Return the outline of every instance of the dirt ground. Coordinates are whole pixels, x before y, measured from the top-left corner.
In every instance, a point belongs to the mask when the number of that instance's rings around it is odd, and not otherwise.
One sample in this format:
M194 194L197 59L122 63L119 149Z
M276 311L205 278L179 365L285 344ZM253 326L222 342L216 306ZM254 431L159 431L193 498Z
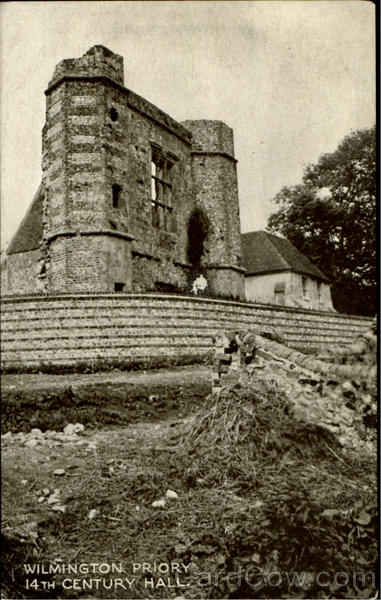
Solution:
M76 413L80 413L84 403L91 404L93 391L100 395L108 410L114 410L129 424L121 426L110 424L87 422L82 434L64 438L62 430L68 419L60 420L60 411L53 409L54 419L49 431L45 426L41 435L29 434L31 426L25 427L25 419L13 428L11 436L2 439L2 529L6 545L16 544L6 577L10 589L6 597L78 597L123 598L144 597L141 583L126 591L124 587L108 590L85 592L72 587L63 589L58 575L54 590L44 589L46 577L28 577L22 564L53 563L77 564L91 562L122 563L127 574L131 572L133 562L154 563L166 546L166 535L160 524L162 518L173 520L183 510L181 496L164 510L151 507L153 501L160 499L168 489L176 488L176 481L160 477L157 461L167 470L167 456L174 456L178 430L201 406L210 389L210 373L207 368L190 366L177 369L142 372L115 372L76 375L10 374L2 377L2 397L17 403L19 413L24 406L36 413L36 404L42 396L61 400L66 389L70 389L77 404ZM173 597L173 589L165 587L167 595L158 590L159 597ZM37 439L37 446L25 445L28 439ZM64 469L64 475L53 474L58 469ZM54 439L54 429L62 434ZM53 495L60 501L49 503ZM153 522L156 528L155 534L150 530ZM156 592L147 588L147 592L157 596ZM96 413L99 418L100 410L96 405Z
M133 562L155 562L151 557L158 552L165 533L160 528L156 531L157 547L150 526L162 517L162 509L154 509L150 504L165 494L168 488L178 488L175 481L159 479L155 466L157 456L163 461L175 451L170 439L176 438L176 431L185 421L181 410L159 422L141 422L122 427L102 428L102 430L87 429L73 441L43 440L35 447L26 447L22 436L15 435L13 440L3 440L2 463L2 533L17 532L26 542L33 541L23 561L32 564L56 561L70 564L97 562L122 563L128 573ZM13 579L21 585L20 594L26 594L23 586L28 579L19 564L14 566ZM181 511L182 503L181 497L167 507L164 514L174 520ZM78 591L73 596L73 589L63 590L58 582L58 597L77 597ZM124 588L115 591L110 597L125 597ZM49 499L55 493L59 503L49 504ZM31 592L44 592L43 583ZM56 469L64 469L64 475L54 475ZM151 534L144 543L144 530ZM108 597L104 589L99 597ZM128 528L119 536L121 528ZM134 597L130 590L127 597ZM169 374L162 374L166 380Z
M209 369L189 367L154 372L77 375L7 375L3 381L3 394L16 413L13 431L2 437L2 474L3 598L85 598L89 599L174 598L374 598L374 584L367 581L357 588L334 581L321 588L307 579L321 566L324 572L332 568L348 571L373 569L376 550L375 466L374 459L343 455L330 438L320 438L320 433L295 427L283 408L283 397L274 398L266 390L242 401L226 398L230 424L236 417L237 429L231 442L223 437L216 445L214 432L225 431L225 408L211 401ZM39 422L26 428L25 412L34 411L43 396L45 409L51 401L53 421L38 432ZM106 423L101 409L111 394L116 412L124 412L125 424ZM263 573L280 573L281 569L303 578L295 584L283 581L280 587L263 580ZM200 444L193 447L184 443L189 432L204 421L214 429L201 428ZM79 418L68 423L84 423L83 431L63 433L70 415L88 415L86 424ZM95 411L80 412L100 387ZM56 405L65 400L70 389L69 410L60 412ZM234 440L242 438L248 436L244 446L236 445ZM102 413L95 423L91 418Z
M56 375L40 374L4 374L1 381L2 415L1 433L23 431L28 431L32 428L49 429L61 429L69 423L78 421L88 426L122 425L143 420L156 420L171 416L185 415L189 409L198 405L211 389L211 381L210 370L203 366L187 366L178 368L133 372L117 371L101 373Z
M2 393L21 390L40 391L48 389L52 391L68 387L76 388L90 387L97 384L108 385L134 385L139 384L153 386L157 384L166 386L171 384L182 385L193 384L196 380L210 381L210 368L191 365L177 368L133 372L116 370L108 372L83 374L70 373L61 375L41 373L13 374L4 374L1 378L1 387Z

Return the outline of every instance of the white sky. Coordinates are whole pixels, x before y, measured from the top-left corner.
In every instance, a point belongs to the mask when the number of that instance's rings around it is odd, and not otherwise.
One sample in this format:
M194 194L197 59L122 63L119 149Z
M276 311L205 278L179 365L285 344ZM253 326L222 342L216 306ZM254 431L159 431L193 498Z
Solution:
M126 87L135 91L178 120L206 118L222 120L234 129L240 200L242 232L263 228L276 206L269 201L283 186L300 182L304 165L316 161L322 153L334 151L341 139L353 130L372 126L375 120L375 20L373 3L359 0L257 1L75 1L59 2L5 2L0 5L1 45L0 84L2 210L1 247L9 242L41 181L41 132L45 117L45 89L56 65L61 59L81 57L93 44L101 44L124 57Z

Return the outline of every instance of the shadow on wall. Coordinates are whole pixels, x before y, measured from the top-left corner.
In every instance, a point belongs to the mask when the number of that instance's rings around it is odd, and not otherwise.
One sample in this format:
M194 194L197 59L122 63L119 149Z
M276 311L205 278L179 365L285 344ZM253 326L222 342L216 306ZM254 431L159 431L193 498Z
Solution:
M189 217L187 235L188 239L187 248L187 259L191 266L189 274L188 285L188 290L192 295L204 297L211 297L211 291L209 287L206 270L202 265L202 260L205 256L207 251L207 240L210 229L210 224L208 219L203 210L199 208L194 208Z

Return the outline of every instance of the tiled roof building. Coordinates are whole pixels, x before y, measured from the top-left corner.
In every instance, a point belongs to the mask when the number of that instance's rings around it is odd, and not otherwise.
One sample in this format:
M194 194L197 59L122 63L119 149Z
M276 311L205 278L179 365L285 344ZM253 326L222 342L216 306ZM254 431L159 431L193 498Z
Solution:
M255 231L241 235L243 265L246 270L245 277L245 290L247 299L290 306L307 308L319 310L333 310L328 279L321 271L288 240L264 231Z

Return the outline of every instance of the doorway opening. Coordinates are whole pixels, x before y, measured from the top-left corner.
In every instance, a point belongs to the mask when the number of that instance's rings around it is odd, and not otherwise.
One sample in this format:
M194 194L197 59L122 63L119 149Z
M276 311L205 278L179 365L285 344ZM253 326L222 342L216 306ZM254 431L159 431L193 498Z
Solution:
M187 258L192 267L197 268L200 266L201 260L205 254L206 248L206 242L210 226L209 227L209 222L203 210L196 208L191 213L188 224L188 235Z

